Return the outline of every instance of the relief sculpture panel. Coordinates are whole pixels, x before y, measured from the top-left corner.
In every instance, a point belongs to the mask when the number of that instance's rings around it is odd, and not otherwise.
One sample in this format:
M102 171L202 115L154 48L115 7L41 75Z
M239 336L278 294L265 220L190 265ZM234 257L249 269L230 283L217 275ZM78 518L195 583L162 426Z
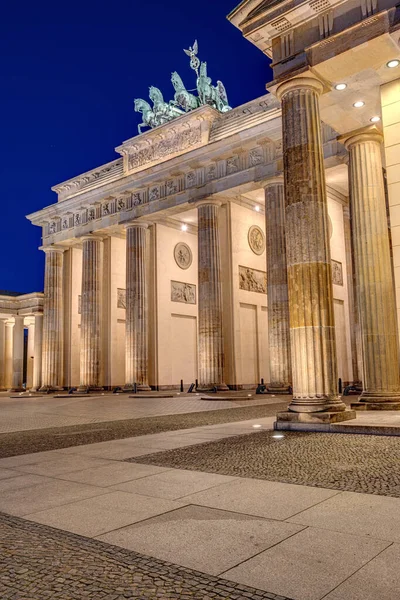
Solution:
M267 290L267 276L266 272L250 268L249 267L239 266L239 288L243 290L260 293L266 294Z
M171 301L176 302L180 302L188 304L196 304L196 286L193 284L175 281L171 281Z

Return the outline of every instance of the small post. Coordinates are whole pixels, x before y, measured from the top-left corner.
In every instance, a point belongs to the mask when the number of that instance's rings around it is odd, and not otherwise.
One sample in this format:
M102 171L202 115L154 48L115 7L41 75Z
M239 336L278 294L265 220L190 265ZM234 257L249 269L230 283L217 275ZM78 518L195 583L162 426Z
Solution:
M195 384L195 388L197 391L198 387L198 379L196 379Z
M183 392L184 390L183 378L182 380L181 378L180 388L180 392Z
M133 389L133 393L136 394L137 392L137 383L134 383Z
M265 379L261 378L261 385L264 385L264 380Z
M340 377L338 381L339 394L342 394L343 388L342 384L342 380Z

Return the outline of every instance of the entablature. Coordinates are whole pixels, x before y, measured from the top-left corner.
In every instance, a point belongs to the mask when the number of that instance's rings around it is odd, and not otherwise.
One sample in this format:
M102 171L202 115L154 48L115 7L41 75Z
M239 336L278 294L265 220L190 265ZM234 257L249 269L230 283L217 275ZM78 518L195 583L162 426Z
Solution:
M40 292L33 292L35 293L22 294L17 296L13 295L0 294L0 313L12 315L18 315L23 316L39 314L43 312L44 298L44 294Z

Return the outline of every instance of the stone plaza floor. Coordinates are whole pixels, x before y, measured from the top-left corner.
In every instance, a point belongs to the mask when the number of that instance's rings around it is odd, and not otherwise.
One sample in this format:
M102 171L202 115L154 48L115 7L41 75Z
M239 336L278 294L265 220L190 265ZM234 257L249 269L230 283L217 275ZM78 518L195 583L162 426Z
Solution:
M398 600L400 587L400 498L388 496L385 489L368 493L350 492L345 488L318 487L322 482L296 484L259 478L252 470L257 465L275 469L280 455L287 471L328 452L337 453L337 473L341 462L347 478L351 479L351 460L361 457L353 466L355 473L365 451L367 461L373 461L373 444L377 444L374 468L379 468L380 457L396 459L398 438L376 437L364 441L364 436L327 434L285 434L284 438L272 438L273 416L226 423L219 423L0 459L0 552L0 597L9 600L75 599L80 598L119 600L126 598L204 599L251 599L272 598L302 600ZM235 474L221 473L221 465L236 464ZM389 470L383 477L391 479ZM274 447L272 455L265 450Z

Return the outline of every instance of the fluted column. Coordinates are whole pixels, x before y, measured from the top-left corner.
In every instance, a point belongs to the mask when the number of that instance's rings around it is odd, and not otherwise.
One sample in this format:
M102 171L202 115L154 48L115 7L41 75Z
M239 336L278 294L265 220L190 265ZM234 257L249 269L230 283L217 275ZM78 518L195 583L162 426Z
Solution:
M285 229L285 202L283 177L271 179L265 186L265 209L267 252L267 278L268 312L269 359L270 367L270 382L269 391L276 393L287 393L292 380L291 367L290 344L289 313L287 275Z
M31 389L33 385L33 379L34 357L34 345L35 327L35 323L28 323L28 334L27 347L27 351L26 382L26 389Z
M4 387L8 390L12 389L13 377L13 335L14 321L8 320L5 324L5 366Z
M24 316L14 316L13 341L13 364L12 387L12 391L23 391L23 374L24 352Z
M102 238L91 235L82 238L82 257L81 322L80 365L80 391L101 389L101 354L102 330L101 323L102 311L101 300L101 290L103 249Z
M41 384L42 376L42 349L43 327L43 314L35 314L34 339L34 351L33 372L32 391L36 391L40 388Z
M278 95L282 101L282 115L286 218L286 238L293 386L293 399L288 410L300 413L333 412L345 411L345 406L338 394L332 279L328 228L327 202L319 108L319 96L322 91L322 84L311 78L302 77L281 84L278 89Z
M350 190L357 297L359 308L364 364L363 392L359 400L364 403L387 403L400 402L399 358L395 294L390 253L386 205L381 156L382 135L374 125L341 137L340 141L344 143L350 154Z
M139 222L127 224L126 231L126 385L126 389L132 389L136 383L137 390L142 391L150 390L148 382L148 300L147 265L147 224Z
M221 203L213 200L206 200L198 203L198 275L199 295L198 318L199 330L198 334L199 340L199 388L204 390L217 389L226 390L227 386L224 382L224 349L222 319L222 292L221 271L220 240L218 216Z
M5 320L1 319L0 322L0 390L6 389L5 382Z
M42 390L59 390L63 389L64 378L63 371L63 260L64 248L56 247L45 247L43 249L46 255L45 272L44 301L43 335L42 356Z

